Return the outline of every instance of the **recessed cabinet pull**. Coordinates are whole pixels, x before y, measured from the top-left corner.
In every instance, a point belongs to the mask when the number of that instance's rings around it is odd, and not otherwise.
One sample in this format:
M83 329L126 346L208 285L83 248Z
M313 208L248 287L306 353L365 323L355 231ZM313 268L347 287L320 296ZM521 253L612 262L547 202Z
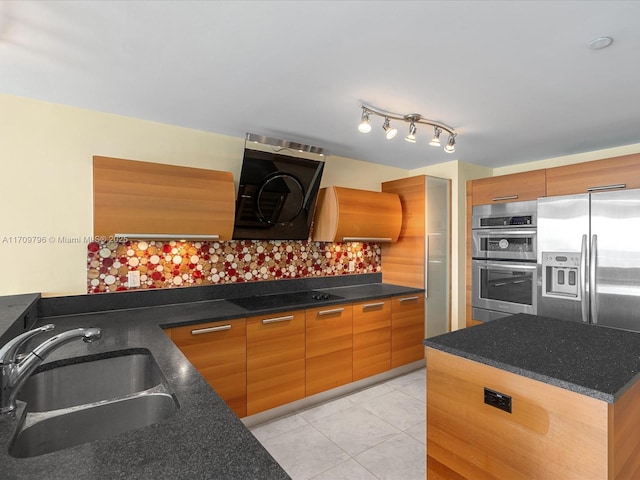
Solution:
M519 198L518 195L512 195L510 196L505 196L492 198L492 201L496 201L509 200L517 199Z
M340 313L344 311L344 308L337 308L333 309L320 311L319 310L318 315L327 315L331 314Z
M419 298L419 296L411 296L413 297L407 297L401 298L400 297L399 302L411 301L420 299Z
M191 333L193 335L197 335L215 332L228 330L232 329L230 324L225 324L227 325L224 325L213 327L198 329L192 330Z
M363 305L363 309L371 308L380 307L384 306L384 302L380 302L376 303L368 304Z
M290 316L277 317L273 318L263 319L262 322L264 324L268 324L282 322L289 321L294 319L294 315L288 315Z
M622 189L626 188L626 184L611 184L613 185L608 185L591 187L587 188L588 193L589 192L605 190L614 189Z

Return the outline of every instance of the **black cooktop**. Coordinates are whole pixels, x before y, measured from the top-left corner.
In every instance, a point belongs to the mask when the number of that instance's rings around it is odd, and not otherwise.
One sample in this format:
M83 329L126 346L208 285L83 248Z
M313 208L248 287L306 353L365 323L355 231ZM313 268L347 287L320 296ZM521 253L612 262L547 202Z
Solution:
M343 297L325 292L323 291L307 291L293 292L282 294L275 294L260 296L244 297L228 299L229 302L239 306L248 310L256 310L276 308L295 308L301 306L307 306L315 304L320 304L332 300L338 300L343 299Z

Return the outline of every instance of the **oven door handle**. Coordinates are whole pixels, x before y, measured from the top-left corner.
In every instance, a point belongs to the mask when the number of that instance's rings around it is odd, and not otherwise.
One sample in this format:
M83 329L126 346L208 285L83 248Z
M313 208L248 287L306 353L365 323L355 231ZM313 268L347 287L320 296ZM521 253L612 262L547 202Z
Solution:
M521 229L511 229L513 230L501 229L497 230L491 229L477 229L473 230L473 234L484 237L488 236L492 236L503 237L507 235L531 236L535 236L536 232L536 227Z
M507 263L501 262L500 263L496 262L483 262L478 264L479 266L484 267L498 269L510 269L527 270L531 270L535 271L537 267L536 264Z

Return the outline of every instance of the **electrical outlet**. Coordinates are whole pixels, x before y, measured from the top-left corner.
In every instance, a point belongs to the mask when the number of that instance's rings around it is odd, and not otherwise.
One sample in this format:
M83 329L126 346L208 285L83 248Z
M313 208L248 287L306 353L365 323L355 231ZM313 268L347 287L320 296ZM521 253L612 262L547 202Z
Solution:
M354 272L355 270L355 260L351 260L350 259L348 268L349 272Z
M127 277L128 285L129 288L133 288L140 287L140 271L136 270L130 270L132 271L128 271Z

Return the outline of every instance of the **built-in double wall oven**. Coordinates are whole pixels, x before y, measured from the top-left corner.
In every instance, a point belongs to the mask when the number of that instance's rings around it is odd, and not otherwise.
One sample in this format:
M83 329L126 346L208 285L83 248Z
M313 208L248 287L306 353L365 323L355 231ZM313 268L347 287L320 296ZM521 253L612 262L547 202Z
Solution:
M536 222L537 212L537 201L532 201L474 206L472 214L472 314L474 320L488 321L518 313L536 314L537 308Z

